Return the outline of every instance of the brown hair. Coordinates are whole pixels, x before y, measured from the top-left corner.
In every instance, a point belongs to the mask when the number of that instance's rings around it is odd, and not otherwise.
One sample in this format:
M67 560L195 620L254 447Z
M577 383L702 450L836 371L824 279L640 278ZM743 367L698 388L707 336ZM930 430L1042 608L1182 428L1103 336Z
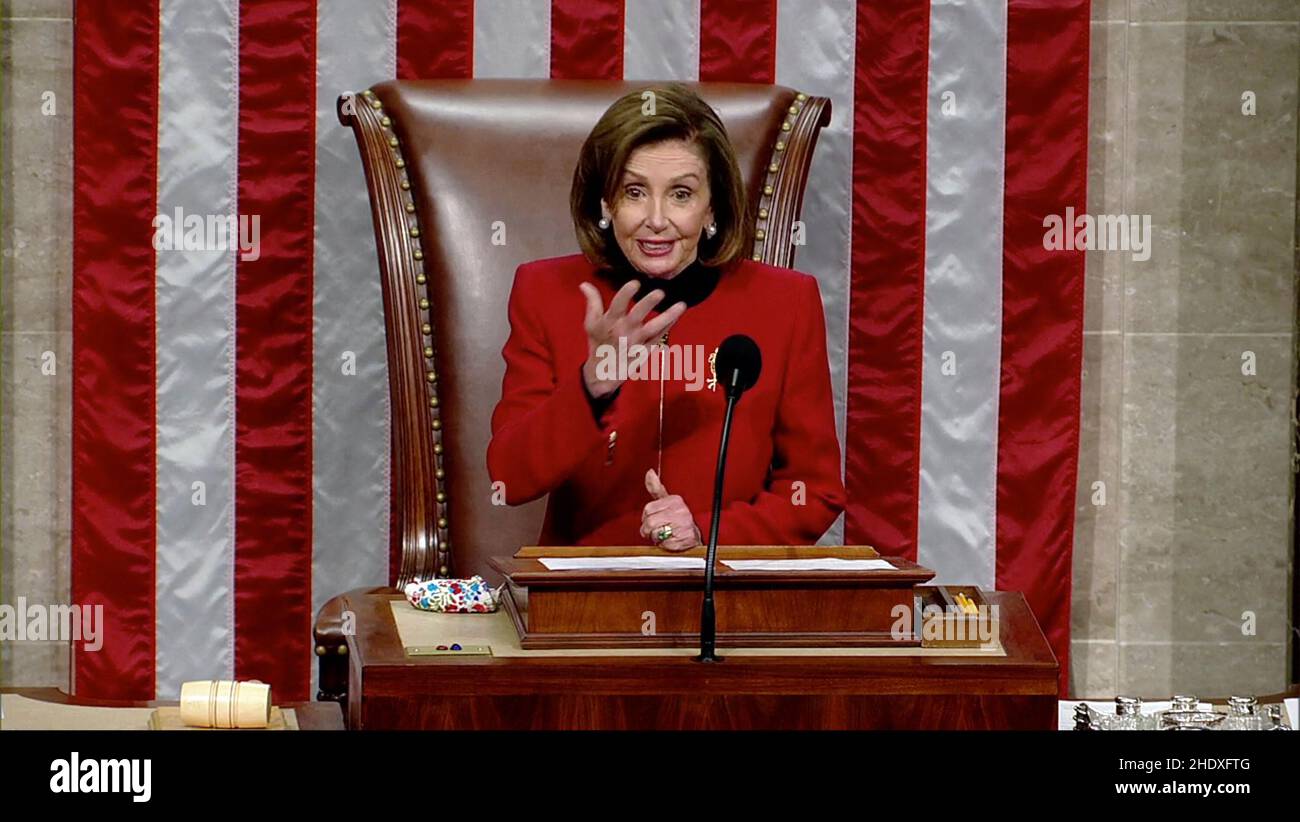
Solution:
M700 148L708 169L711 204L718 231L712 239L702 233L697 256L702 265L722 266L744 255L753 242L748 200L736 155L718 114L693 91L678 82L632 91L616 100L603 114L582 145L573 178L569 203L579 246L587 258L598 267L612 267L625 258L611 231L599 229L601 197L613 208L618 199L619 187L626 162L636 148L666 140L680 139ZM653 104L652 114L646 114L643 107Z

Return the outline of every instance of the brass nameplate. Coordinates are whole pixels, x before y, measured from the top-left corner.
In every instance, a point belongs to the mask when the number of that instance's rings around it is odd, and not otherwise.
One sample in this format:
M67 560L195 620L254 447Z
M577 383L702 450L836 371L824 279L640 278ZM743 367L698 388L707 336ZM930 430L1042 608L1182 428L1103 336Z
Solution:
M426 646L405 646L405 652L407 656L437 656L441 655L454 656L492 656L491 647L486 645L463 645L456 649L449 647L424 645Z

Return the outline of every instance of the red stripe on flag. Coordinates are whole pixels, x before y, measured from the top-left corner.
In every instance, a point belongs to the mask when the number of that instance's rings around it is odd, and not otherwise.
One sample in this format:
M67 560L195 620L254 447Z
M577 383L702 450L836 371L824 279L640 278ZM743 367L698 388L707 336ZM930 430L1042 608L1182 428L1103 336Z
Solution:
M590 79L619 80L623 79L624 21L624 0L554 0L551 4L551 54L550 75L552 79Z
M997 507L997 589L1023 592L1060 662L1062 694L1068 690L1071 565L1078 449L1083 309L1084 253L1052 251L1043 248L1043 217L1073 207L1078 214L1085 212L1088 104L1089 12L1088 0L1011 0L1008 10L1008 29L1001 395L999 409Z
M236 463L235 668L237 678L265 680L282 700L307 699L311 641L312 476L311 453L315 77L316 10L314 0L243 0L240 11L239 40L238 206L241 215L261 217L259 259L238 259L236 270L236 334L235 459Z
M873 545L887 554L916 558L925 238L926 138L929 32L929 3L860 4L857 17L854 117L853 195L846 443L846 543Z
M397 17L397 61L396 70L398 79L442 78L472 78L473 71L474 0L398 0Z
M777 1L757 2L753 0L700 0L700 50L699 81L775 83Z
M78 695L110 699L151 699L155 697L155 551L156 547L155 414L155 257L152 221L156 214L159 11L157 1L126 4L80 3L75 9L73 381L71 594L74 604L103 607L102 648L92 653L73 643L74 689Z

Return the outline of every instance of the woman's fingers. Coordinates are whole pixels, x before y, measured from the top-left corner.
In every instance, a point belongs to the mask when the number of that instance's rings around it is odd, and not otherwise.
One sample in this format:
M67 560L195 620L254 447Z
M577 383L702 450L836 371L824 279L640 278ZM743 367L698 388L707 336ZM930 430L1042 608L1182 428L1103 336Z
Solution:
M661 500L669 496L668 492L654 469L648 469L645 478L645 484L647 491L655 500Z
M586 300L586 307L584 319L584 327L590 335L595 329L596 324L604 312L604 308L598 290L588 282L584 282L578 285Z
M700 544L700 541L696 539L697 532L693 521L688 521L682 528L676 529L673 537L665 543L671 543L669 550L676 551L685 551L694 548Z
M645 323L640 329L643 334L642 341L659 337L676 323L685 312L687 308L685 302L678 302L657 317Z
M649 517L661 515L665 518L669 517L671 513L679 504L683 510L687 510L682 500L678 497L669 497L667 498L653 500L647 503L643 510L643 521L646 521Z
M678 531L678 526L675 522L682 522L681 518L669 518L660 516L650 519L644 520L640 529L642 536L653 540L657 532L666 525L670 525L676 535Z
M665 518L669 518L679 513L689 517L689 509L680 495L672 494L650 500L643 507L643 521L650 516L661 515Z
M663 498L652 500L644 506L642 524L640 530L641 536L668 550L680 551L695 547L698 543L695 522L687 505L681 495L672 495ZM666 525L672 526L673 536L661 543L655 538L658 531Z
M635 305L627 315L627 319L634 324L641 324L647 315L662 301L665 296L665 292L660 289L654 289L636 303Z
M685 302L677 302L653 319L643 322L646 316L663 300L664 292L660 289L653 290L628 311L628 306L639 287L637 281L628 281L617 291L607 310L602 306L603 301L597 288L589 282L580 282L579 287L585 299L584 328L592 344L597 347L605 344L616 345L620 338L626 339L628 345L642 345L650 341L656 341L680 319L687 309Z
M619 289L612 300L608 310L605 314L606 318L612 321L621 320L627 313L627 308L639 287L637 281L631 279Z

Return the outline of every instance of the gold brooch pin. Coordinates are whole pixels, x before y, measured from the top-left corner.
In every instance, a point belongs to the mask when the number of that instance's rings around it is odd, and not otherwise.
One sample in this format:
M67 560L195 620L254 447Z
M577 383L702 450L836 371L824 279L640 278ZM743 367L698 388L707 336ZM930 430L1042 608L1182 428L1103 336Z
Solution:
M715 391L718 383L716 371L716 357L718 353L718 348L715 348L713 352L709 354L707 360L711 377L705 382L710 391Z

